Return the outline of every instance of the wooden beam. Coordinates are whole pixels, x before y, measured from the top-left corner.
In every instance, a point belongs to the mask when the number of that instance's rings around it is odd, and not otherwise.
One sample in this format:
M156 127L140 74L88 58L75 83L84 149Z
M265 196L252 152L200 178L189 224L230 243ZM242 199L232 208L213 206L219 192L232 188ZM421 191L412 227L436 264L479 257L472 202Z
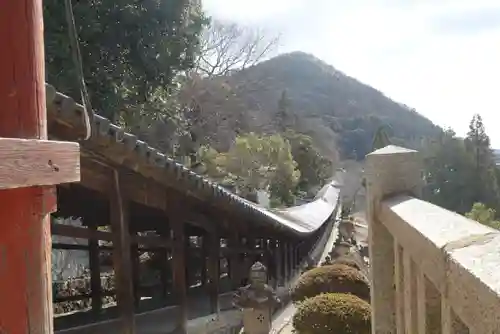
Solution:
M166 212L172 209L167 204L179 198L183 198L183 206L186 208L184 213L186 222L202 229L210 233L215 229L216 224L207 217L205 213L200 212L201 208L198 200L181 193L173 189L169 189L155 180L147 178L132 171L120 172L120 177L123 184L122 191L127 194L129 200L140 204ZM110 187L110 181L112 173L112 169L104 163L97 160L87 154L82 156L81 167L81 185L90 189L105 193Z
M258 255L265 254L266 250L264 249L249 249L241 246L236 248L230 247L226 247L221 249L221 255L223 256L227 256L233 253L235 254L239 254Z
M113 180L113 187L110 193L110 216L113 239L113 244L115 248L113 252L113 264L116 276L117 290L117 301L120 312L121 324L122 326L121 333L128 334L135 334L134 297L132 276L131 253L131 248L128 217L129 215L127 204L123 200L119 173L115 169Z
M0 189L10 189L22 187L43 186L55 185L62 183L76 182L80 181L80 157L79 144L70 142L62 142L34 139L4 138L0 138Z
M106 194L108 193L111 186L112 186L113 174L113 170L108 167L104 165L100 164L94 160L86 156L82 152L81 163L81 180L79 184L84 187Z
M52 230L52 234L55 235L82 239L95 240L114 241L113 233L103 231L95 230L88 228L74 226L54 223L51 224ZM158 236L146 236L132 235L130 238L130 244L137 244L143 247L168 248L172 248L172 241L164 237Z
M153 247L154 248L171 248L173 244L172 240L159 236L144 236L135 235L131 236L131 243L135 245L135 244L139 245L139 248Z
M100 240L109 241L113 241L113 234L110 232L101 231L94 229L87 228L68 225L55 223L51 223L52 233L54 235L74 238L81 239Z

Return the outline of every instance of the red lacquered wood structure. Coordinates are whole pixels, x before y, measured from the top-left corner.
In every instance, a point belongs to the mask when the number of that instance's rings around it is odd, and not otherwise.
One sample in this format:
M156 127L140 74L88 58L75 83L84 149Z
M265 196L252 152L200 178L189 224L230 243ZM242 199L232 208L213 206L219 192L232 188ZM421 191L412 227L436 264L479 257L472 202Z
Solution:
M0 257L0 333L11 334L37 333L42 334L52 333L52 299L50 277L50 242L51 238L49 216L56 206L54 184L79 181L79 143L47 141L46 101L45 96L42 0L0 0L0 41L3 46L0 56Z

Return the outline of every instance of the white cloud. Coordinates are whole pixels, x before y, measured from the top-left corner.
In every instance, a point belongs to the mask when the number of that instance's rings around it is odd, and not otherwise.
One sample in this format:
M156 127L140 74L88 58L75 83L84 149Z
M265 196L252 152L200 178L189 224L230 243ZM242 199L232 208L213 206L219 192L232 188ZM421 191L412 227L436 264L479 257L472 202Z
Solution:
M417 0L412 1L380 0L353 0L349 1L321 0L251 0L205 0L206 8L216 16L241 22L261 25L282 32L284 37L281 52L300 50L314 54L342 71L380 90L392 98L416 108L421 113L440 125L453 127L459 134L465 134L469 121L474 113L480 113L483 117L494 146L500 149L500 132L495 129L500 120L499 81L500 75L500 3L496 0Z

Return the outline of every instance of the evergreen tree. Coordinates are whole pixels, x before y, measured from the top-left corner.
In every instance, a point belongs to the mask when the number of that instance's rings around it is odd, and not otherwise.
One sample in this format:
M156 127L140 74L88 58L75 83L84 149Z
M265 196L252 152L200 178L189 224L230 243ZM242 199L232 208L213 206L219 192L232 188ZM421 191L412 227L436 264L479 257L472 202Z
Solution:
M389 145L391 145L391 142L388 135L386 131L386 126L382 125L376 131L373 139L372 146L372 151L374 151L378 149L383 148Z
M456 136L454 130L446 130L440 137L433 141L429 141L423 152L425 164L425 171L424 175L426 183L423 193L424 199L449 210L463 214L469 211L475 201L475 195L473 190L474 184L474 175L475 171L472 156L468 154L462 139Z
M289 127L293 126L293 118L289 110L290 106L290 102L286 90L283 90L279 101L278 102L278 109L275 117L276 125L277 130L281 133L285 133Z
M147 0L128 0L106 1L98 0L76 1L72 0L76 3L73 7L83 65L84 76L93 107L99 113L115 121L125 109L131 114L128 118L136 120L146 117L150 108L156 109L157 100L167 100L171 91L176 89L178 75L194 67L194 62L200 47L200 36L204 26L208 23L198 0L173 0L169 1ZM76 99L80 96L78 82L71 56L67 22L64 3L58 0L43 0L44 16L47 81ZM161 103L160 108L165 109L165 103Z
M485 204L489 207L496 209L500 208L500 193L496 176L493 153L490 147L490 140L486 132L481 116L477 114L472 117L469 127L469 131L465 140L465 146L468 153L473 158L474 170L474 174L471 180L472 181L470 186L474 197L475 202L480 202Z
M389 145L391 145L391 142L388 135L386 131L386 127L387 126L383 125L378 127L373 138L372 143L372 152L381 148L383 148ZM363 178L361 185L366 188L366 180L367 179Z
M477 168L489 168L493 160L492 152L490 148L490 141L488 136L486 133L482 119L482 118L479 114L475 114L472 119L469 125L469 131L467 134L466 142L466 146L469 152L473 155L475 162Z

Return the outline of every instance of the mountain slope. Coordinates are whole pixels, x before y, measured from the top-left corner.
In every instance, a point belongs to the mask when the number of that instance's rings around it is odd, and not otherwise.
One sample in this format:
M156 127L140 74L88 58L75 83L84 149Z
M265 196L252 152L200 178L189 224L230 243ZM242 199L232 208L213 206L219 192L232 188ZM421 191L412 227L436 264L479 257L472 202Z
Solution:
M211 87L209 95L206 88L196 97L209 124L215 112L223 122L211 127L215 132L212 139L219 145L226 146L226 142L217 142L217 137L227 138L239 131L277 132L283 120L277 118L278 104L285 90L287 98L287 125L312 136L326 155L334 154L338 149L344 158L362 159L370 149L373 135L377 128L383 124L389 125L389 134L393 143L416 147L423 137L433 136L441 130L429 120L402 104L393 101L375 89L360 82L346 75L313 56L299 52L295 52L278 56L243 71L237 72L228 77L204 81L204 87Z

